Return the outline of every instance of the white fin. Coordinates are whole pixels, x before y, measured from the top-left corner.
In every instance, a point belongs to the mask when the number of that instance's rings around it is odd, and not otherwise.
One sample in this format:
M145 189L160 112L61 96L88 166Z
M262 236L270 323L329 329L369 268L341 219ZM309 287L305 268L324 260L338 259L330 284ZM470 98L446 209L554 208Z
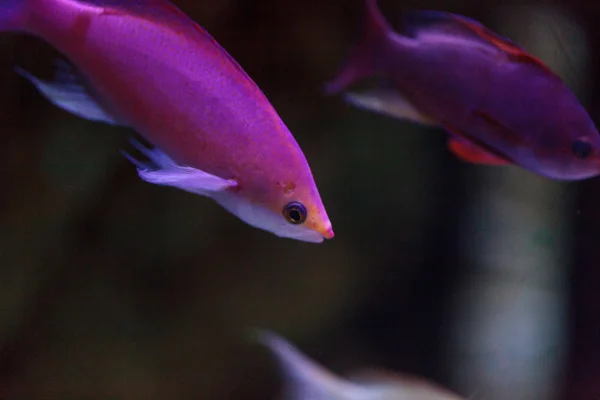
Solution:
M252 335L254 340L266 346L275 356L286 379L283 398L298 400L368 400L401 399L456 400L463 400L463 398L431 382L418 377L390 372L364 372L355 374L355 380L348 380L332 373L303 354L294 346L285 339L270 331L259 329L252 329Z
M16 72L31 82L47 100L66 111L85 119L106 123L112 125L121 125L116 120L103 110L101 106L94 100L79 81L76 75L65 61L60 60L56 62L56 73L53 81L44 81L34 76L22 68L15 67Z
M285 377L284 392L284 398L299 400L331 400L335 399L344 400L364 399L368 400L374 398L370 389L362 387L346 380L332 373L303 354L294 346L286 340L278 335L267 330L255 329L253 332L255 340L268 348L275 356Z
M354 372L349 379L353 382L358 384L372 386L387 387L387 391L392 399L417 399L440 400L467 400L432 381L427 380L419 376L382 370L368 369L364 369L361 371Z
M362 91L364 92L351 92L344 95L346 101L355 106L361 108L366 109L393 117L412 121L428 125L437 125L437 123L423 114L416 108L396 90L389 88L378 88Z
M131 139L132 144L155 164L157 168L153 170L148 166L137 160L127 153L123 151L124 156L133 163L137 167L139 175L144 181L155 184L175 187L190 192L203 195L208 196L212 193L222 191L237 186L236 182L232 180L227 180L219 177L191 167L178 165L164 153L157 149L150 149L133 139Z

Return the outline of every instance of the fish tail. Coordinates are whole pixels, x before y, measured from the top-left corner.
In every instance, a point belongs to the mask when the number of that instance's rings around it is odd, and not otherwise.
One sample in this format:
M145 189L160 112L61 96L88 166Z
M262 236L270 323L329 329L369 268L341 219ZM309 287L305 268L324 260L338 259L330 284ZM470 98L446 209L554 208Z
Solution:
M26 31L29 17L29 11L31 8L30 4L33 0L0 0L0 31Z
M377 0L366 0L366 13L360 40L355 45L346 61L344 66L335 78L325 85L324 92L329 95L338 93L351 84L374 73L378 68L378 59L380 54L384 51L388 43L390 43L393 32L391 27L381 12L377 4Z

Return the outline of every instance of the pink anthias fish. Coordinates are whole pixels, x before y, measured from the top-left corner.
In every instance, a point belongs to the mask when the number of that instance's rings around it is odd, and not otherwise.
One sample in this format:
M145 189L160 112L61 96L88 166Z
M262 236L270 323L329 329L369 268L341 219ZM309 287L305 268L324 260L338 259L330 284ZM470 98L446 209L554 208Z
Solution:
M462 159L475 163L495 165L515 164L540 175L559 180L577 180L600 175L600 135L585 109L560 78L539 60L514 43L496 34L474 20L459 15L435 11L417 11L406 14L404 35L394 32L379 10L376 0L366 0L367 12L362 38L352 50L344 67L325 89L328 94L340 93L362 78L378 76L388 82L375 89L345 94L346 100L356 106L398 118L445 128L449 134L448 147Z
M43 81L22 70L17 70L35 85L39 91L55 105L83 118L134 128L156 147L151 150L136 144L157 167L152 169L130 157L138 167L139 176L147 182L174 187L212 198L230 212L249 224L279 236L317 243L335 236L304 154L264 94L238 64L206 31L166 0L4 0L0 8L0 30L23 32L42 38L64 54L76 68L68 69L62 63L54 82Z
M437 385L420 378L403 374L383 372L365 372L357 373L355 379L351 380L342 378L332 373L316 363L303 354L289 342L272 332L260 330L256 332L256 339L270 350L276 358L285 377L283 399L290 400L465 400L465 399Z

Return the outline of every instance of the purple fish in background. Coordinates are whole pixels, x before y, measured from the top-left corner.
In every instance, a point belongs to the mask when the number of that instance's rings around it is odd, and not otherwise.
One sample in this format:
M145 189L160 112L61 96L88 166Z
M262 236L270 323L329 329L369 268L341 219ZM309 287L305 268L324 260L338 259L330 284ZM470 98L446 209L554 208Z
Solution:
M290 400L464 400L464 398L423 379L403 374L373 371L367 371L356 374L354 379L348 380L338 377L314 362L303 354L290 343L281 337L269 331L260 330L255 332L257 340L271 351L276 358L285 378L283 399Z
M44 96L58 107L84 118L134 128L156 148L151 149L135 144L154 164L153 168L129 157L137 165L139 176L147 182L170 186L212 198L230 212L249 224L279 236L317 243L335 235L303 152L266 97L239 65L206 31L166 0L0 0L0 30L23 32L42 38L64 54L71 63L59 62L55 81L43 81L20 69L19 73L31 81Z
M346 100L355 106L402 119L445 128L449 134L448 144L451 151L464 160L479 164L498 165L515 164L540 175L561 180L585 179L600 174L600 136L587 112L561 79L539 60L511 41L496 34L474 20L459 15L435 11L416 11L405 14L404 34L396 33L382 15L375 0L366 0L367 12L361 40L354 46L344 66L335 79L326 85L325 93L332 94L344 91L352 84L365 78L377 76L384 81L378 88L345 93Z

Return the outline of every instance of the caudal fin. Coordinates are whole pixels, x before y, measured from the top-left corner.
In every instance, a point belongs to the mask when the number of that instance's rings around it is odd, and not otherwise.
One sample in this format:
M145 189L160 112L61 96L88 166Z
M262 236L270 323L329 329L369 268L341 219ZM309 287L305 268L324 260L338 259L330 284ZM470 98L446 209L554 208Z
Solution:
M324 92L329 95L341 92L348 86L360 79L367 77L376 71L378 62L377 59L386 44L389 40L392 29L382 14L377 4L377 0L366 0L366 13L360 40L353 48L342 69L334 79L325 85Z
M27 23L29 8L29 4L33 0L0 0L0 32L15 31L25 31Z

